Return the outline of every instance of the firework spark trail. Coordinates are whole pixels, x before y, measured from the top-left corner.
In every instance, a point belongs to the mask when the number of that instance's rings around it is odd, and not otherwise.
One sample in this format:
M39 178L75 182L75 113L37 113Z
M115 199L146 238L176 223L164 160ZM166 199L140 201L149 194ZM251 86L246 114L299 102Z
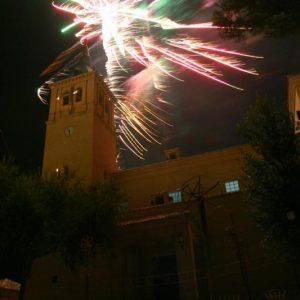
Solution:
M164 0L69 0L59 4L53 3L54 7L75 16L73 22L61 31L65 31L80 27L76 35L82 44L89 46L97 36L98 42L102 43L107 58L106 67L107 76L106 81L114 96L116 117L116 128L120 141L129 149L142 159L145 149L138 136L151 143L159 143L154 127L157 122L168 123L161 115L165 111L159 104L166 105L166 101L161 98L162 93L168 89L167 78L181 80L176 74L177 67L183 67L201 76L236 89L242 89L218 77L223 75L218 69L218 65L224 66L240 72L257 75L255 69L247 69L236 57L261 58L256 56L220 48L214 45L205 43L198 39L187 36L182 38L182 30L188 30L192 33L204 30L214 30L220 28L208 22L195 24L182 24L165 17L160 17L165 7L172 4ZM163 33L168 32L174 36L171 38L165 38ZM177 31L181 33L180 37L175 35ZM137 65L140 67L136 73Z

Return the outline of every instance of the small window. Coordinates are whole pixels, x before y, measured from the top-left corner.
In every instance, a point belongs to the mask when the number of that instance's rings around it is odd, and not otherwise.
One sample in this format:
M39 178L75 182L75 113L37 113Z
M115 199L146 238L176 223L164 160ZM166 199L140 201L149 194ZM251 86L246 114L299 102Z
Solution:
M174 148L172 149L168 149L164 151L165 153L166 158L169 160L175 160L179 158L180 156L180 152L179 148Z
M171 160L173 160L177 158L176 153L170 153L169 158Z
M165 193L155 193L157 194L152 194L151 197L152 201L151 199L151 205L157 205L164 204L165 200L164 202L165 198Z
M169 198L170 202L177 203L182 202L182 196L181 191L176 191L174 192L170 192L169 194Z
M225 182L225 185L226 193L238 192L240 190L239 185L239 184L238 180L235 180L231 181Z
M63 95L63 105L68 105L70 102L70 93L69 92L65 92Z
M82 88L80 87L78 87L73 93L75 97L75 102L78 102L82 100Z

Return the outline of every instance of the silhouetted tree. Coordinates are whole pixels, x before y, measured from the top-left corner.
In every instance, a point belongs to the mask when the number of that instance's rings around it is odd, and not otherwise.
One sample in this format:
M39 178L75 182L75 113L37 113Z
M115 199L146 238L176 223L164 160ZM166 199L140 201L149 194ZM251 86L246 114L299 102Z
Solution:
M300 37L300 0L276 1L278 0L218 0L216 8L213 15L213 22L217 25L228 27L228 29L222 29L221 35L224 37L239 39L243 38L248 33L256 34L263 33L270 36L279 37L289 36L292 35Z
M289 113L286 105L279 104L264 97L260 97L257 101L255 105L249 110L244 121L240 124L239 129L246 142L251 145L254 151L253 153L248 153L244 155L244 164L245 180L247 191L247 202L250 212L264 233L265 239L275 252L292 264L299 264L300 260L300 142L300 136L295 134L294 122Z
M40 250L43 238L43 221L41 216L35 208L34 201L41 196L39 186L39 182L37 176L23 175L17 167L10 163L0 164L0 257L0 278L9 278L23 283L31 266L33 259L39 256Z
M22 283L20 299L22 299L25 285L34 259L53 253L59 253L65 263L72 267L85 263L87 244L89 251L94 251L98 247L108 250L113 244L114 238L117 232L117 221L119 213L118 202L122 200L123 196L115 182L110 181L88 185L82 183L75 177L56 174L47 178L42 178L37 175L25 175L17 167L10 163L2 163L0 169L0 278L9 278Z

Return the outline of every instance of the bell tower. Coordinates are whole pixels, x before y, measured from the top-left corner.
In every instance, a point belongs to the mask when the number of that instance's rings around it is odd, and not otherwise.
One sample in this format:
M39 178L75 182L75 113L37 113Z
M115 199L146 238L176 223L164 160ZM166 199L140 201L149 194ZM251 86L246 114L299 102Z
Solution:
M292 114L294 118L296 124L295 125L296 133L300 134L300 74L296 74L298 75L292 75L288 76L288 100L289 110Z
M66 172L68 169L75 170L77 175L86 181L101 180L108 174L117 170L116 159L116 138L114 126L114 121L113 96L104 82L103 78L93 71L85 73L50 84L51 92L49 115L47 123L43 165L43 175L55 172Z

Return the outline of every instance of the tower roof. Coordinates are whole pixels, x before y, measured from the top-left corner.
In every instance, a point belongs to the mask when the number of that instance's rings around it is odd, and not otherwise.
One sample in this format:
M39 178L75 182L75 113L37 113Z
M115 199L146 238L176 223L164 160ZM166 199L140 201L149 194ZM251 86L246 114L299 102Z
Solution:
M59 54L54 60L41 74L41 76L50 76L59 77L59 80L70 77L78 75L86 72L92 69L90 63L89 58L87 52L87 48L79 43L76 44Z

